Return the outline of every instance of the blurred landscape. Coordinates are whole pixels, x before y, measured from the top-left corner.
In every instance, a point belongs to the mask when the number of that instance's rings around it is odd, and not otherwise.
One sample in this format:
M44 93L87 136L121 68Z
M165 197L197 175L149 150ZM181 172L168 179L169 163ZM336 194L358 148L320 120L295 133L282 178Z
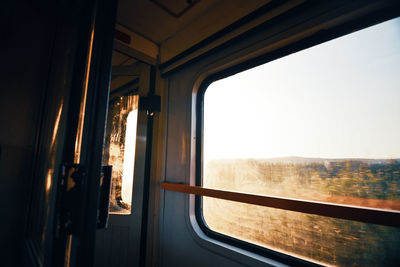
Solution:
M400 229L396 228L306 214L204 197L203 202L203 212L206 223L211 229L261 246L287 252L325 264L344 266L400 266ZM400 210L400 159L335 159L286 157L269 159L238 159L214 160L207 163L204 170L203 186L206 187L257 194L278 196L385 209Z

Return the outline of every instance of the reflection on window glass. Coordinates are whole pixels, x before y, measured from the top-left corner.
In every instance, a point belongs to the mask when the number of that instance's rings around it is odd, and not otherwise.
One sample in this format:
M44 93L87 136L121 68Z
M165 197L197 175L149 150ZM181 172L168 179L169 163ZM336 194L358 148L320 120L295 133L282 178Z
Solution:
M398 18L305 50L212 83L204 95L203 176L203 186L213 188L251 193L395 210L400 210L400 18ZM215 231L263 246L327 264L346 266L353 265L363 266L396 265L400 264L400 229L336 219L214 199L203 198L203 213L206 225Z
M262 246L303 258L318 262L323 265L350 266L399 266L400 259L399 250L400 230L398 229L384 226L319 216L235 202L204 197L203 202L204 214L208 227L215 231Z
M135 150L137 122L138 102L138 95L128 95L116 99L110 102L107 121L106 132L105 145L103 153L103 165L112 165L112 179L110 201L110 213L125 214L131 214L131 208L134 171Z

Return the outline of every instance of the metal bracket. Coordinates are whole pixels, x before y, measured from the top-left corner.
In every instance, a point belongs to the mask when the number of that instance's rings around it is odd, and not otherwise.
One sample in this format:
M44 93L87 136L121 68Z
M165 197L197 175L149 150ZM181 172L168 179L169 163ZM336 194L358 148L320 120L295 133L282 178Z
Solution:
M59 223L58 228L65 232L67 234L74 234L78 232L79 223L82 215L82 185L84 180L85 172L83 166L78 164L63 164L61 168L61 185L60 183L62 193L61 198L61 208L59 219Z
M139 99L139 109L142 110L146 110L148 116L153 117L155 114L160 112L161 110L161 97L157 95L150 95L148 96L141 96Z

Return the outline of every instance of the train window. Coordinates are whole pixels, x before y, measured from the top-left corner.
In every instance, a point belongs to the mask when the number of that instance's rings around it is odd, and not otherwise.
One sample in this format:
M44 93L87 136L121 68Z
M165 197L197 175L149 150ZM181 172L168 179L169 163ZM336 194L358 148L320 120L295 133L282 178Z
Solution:
M105 139L105 144L103 152L103 165L113 165L112 174L112 181L110 199L110 214L131 214L131 208L134 171L135 148L137 124L138 106L138 95L127 95L116 98L110 102L107 120Z
M254 68L214 82L206 90L203 97L202 186L209 188L348 205L400 211L400 19L396 18L290 55ZM328 265L373 265L396 265L400 264L400 228L326 217L211 198L203 197L201 207L204 223L213 236L228 236L240 240L237 244L250 244Z

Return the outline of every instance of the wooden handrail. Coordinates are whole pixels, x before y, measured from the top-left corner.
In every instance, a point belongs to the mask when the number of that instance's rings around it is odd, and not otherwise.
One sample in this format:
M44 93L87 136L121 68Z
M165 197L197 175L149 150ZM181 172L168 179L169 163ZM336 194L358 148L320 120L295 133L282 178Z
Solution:
M215 198L262 206L299 212L335 218L358 221L366 223L370 223L388 226L400 227L400 211L394 210L389 210L365 207L355 206L313 201L271 196L259 195L222 190L205 188L197 186L192 186L184 184L179 184L163 182L161 187L165 190L210 197Z

